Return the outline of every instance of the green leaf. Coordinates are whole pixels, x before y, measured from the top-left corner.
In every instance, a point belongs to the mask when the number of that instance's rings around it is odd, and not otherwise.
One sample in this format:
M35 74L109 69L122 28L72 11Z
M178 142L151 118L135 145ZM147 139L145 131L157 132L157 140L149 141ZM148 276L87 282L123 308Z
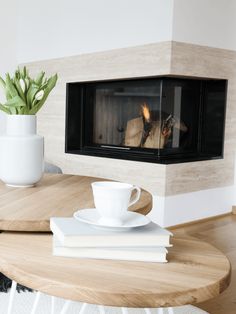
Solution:
M15 86L17 90L19 95L24 102L26 102L26 97L22 89L19 81L17 80L15 80Z
M26 107L21 107L23 108L17 108L18 110L18 114L23 114L21 115L26 114L27 114L28 110Z
M43 90L47 87L48 81L48 80L44 82L40 87L41 90Z
M26 87L26 91L28 89L31 83L31 81L27 76L25 79Z
M11 111L3 105L1 103L0 106L0 110L1 110L6 113L9 114L11 113Z
M6 106L21 107L25 107L26 105L26 104L21 97L17 95L17 96L14 97L8 100L5 104Z
M34 83L40 86L42 85L43 79L45 74L46 73L42 71L42 72L39 73L36 78L34 82L36 82Z
M49 88L51 92L51 90L55 87L58 77L56 73L54 76L50 77L48 81L47 88Z
M12 97L14 97L18 95L18 93L11 79L9 74L7 72L6 77L6 90L8 94Z
M27 75L28 77L28 72L26 67L25 65L23 69L24 71L24 79Z
M28 72L26 68L26 67L25 65L22 69L18 68L18 69L20 73L21 78L23 78L23 79L27 77L28 76Z
M6 85L6 84L4 80L0 77L0 84L5 91Z
M14 107L9 107L9 110L11 114L17 114L17 109Z
M12 98L9 92L7 90L5 91L6 97L7 101L8 100Z
M45 102L47 98L51 91L55 86L58 78L57 74L55 74L55 75L50 78L49 78L47 86L44 91L44 95L42 99L36 104L35 104L29 112L29 114L36 114L41 108Z
M19 70L16 70L15 73L15 77L14 81L21 79L20 78L20 74Z
M33 83L32 83L29 88L27 92L26 98L27 100L27 105L29 109L32 107L33 102L35 94L38 92L39 88L38 86Z

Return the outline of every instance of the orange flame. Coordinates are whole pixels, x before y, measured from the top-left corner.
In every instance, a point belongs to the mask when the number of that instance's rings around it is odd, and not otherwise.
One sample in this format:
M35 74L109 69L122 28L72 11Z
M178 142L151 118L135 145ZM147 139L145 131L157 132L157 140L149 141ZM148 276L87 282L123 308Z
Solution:
M142 114L143 116L146 121L150 121L150 110L147 104L145 103L142 105L141 106Z

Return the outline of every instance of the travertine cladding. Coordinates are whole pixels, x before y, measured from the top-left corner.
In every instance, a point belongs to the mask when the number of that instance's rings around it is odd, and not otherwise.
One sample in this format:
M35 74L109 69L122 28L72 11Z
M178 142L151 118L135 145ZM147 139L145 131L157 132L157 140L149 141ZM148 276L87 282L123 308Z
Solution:
M176 42L164 42L148 45L64 58L34 62L27 65L33 74L43 69L48 75L58 71L59 77L58 84L47 102L38 115L38 133L45 136L45 156L47 160L56 164L62 168L64 173L88 175L130 182L139 185L160 196L191 192L206 189L232 185L234 173L234 152L236 145L236 52ZM159 75L179 75L229 79L225 139L225 159L167 165L103 158L68 154L64 154L65 134L65 110L66 82L99 80L106 79L158 76Z
M234 156L236 145L236 52L227 50L206 47L176 42L172 42L171 61L171 75L178 75L228 79L227 105L226 114L224 159L177 164L167 166L166 175L166 186L165 195L170 195L219 187L229 186L233 184L234 176Z

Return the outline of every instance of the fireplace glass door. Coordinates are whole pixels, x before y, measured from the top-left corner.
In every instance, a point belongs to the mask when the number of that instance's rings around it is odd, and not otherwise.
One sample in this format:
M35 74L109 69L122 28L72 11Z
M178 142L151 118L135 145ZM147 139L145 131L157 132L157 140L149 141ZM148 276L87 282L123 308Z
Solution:
M195 81L187 84L183 81L164 81L159 79L148 81L134 81L102 83L91 85L86 88L86 97L91 101L85 109L85 119L92 122L87 133L86 142L90 145L103 148L114 149L140 151L149 151L158 154L168 155L173 153L187 151L193 151L196 146L197 136L198 131L196 122L199 109L199 93L200 83Z
M141 82L127 82L125 85L120 82L101 85L95 89L95 94L93 106L93 133L91 139L93 145L102 145L102 147L117 147L122 149L141 148L146 148L155 149L160 147L161 143L160 131L161 125L159 125L161 110L161 98L160 91L161 85L159 80L150 83L145 81ZM87 91L90 95L91 90Z
M205 81L198 79L189 79L164 77L159 78L107 81L84 83L71 83L67 85L67 114L66 137L67 151L70 152L109 157L169 163L190 160L194 157L203 158L208 155L208 150L219 156L222 154L224 123L226 81ZM211 130L211 125L218 123L220 128L217 139L217 152L211 147L216 141L213 132L208 131L215 139L209 138L203 131L207 129ZM210 101L209 92L213 89L218 91L217 95L218 99L214 102Z

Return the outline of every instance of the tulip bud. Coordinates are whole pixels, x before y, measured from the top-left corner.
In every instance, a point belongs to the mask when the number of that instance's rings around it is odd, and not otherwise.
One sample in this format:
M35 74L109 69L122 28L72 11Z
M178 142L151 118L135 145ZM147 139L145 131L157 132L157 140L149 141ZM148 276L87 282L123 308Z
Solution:
M44 92L45 91L41 90L37 92L35 96L35 99L39 101L43 98L44 94Z
M27 78L25 78L25 82L27 90L29 87L29 83L30 85L29 80L28 78Z
M25 81L21 78L19 81L22 91L25 92L26 87L25 82Z

